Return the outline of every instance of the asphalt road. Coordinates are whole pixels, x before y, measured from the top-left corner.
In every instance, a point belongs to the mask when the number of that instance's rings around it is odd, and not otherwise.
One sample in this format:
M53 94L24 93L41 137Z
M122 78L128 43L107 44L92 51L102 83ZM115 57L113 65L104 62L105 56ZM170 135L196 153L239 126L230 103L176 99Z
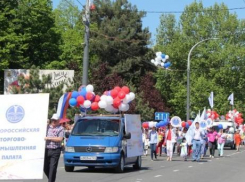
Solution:
M175 155L172 162L166 161L166 156L158 157L158 161L151 161L149 155L143 157L142 164L142 169L137 171L130 167L126 167L125 172L121 174L116 173L111 169L96 168L91 170L85 167L77 167L74 172L70 173L65 172L63 165L63 159L61 155L61 157L58 169L56 182L125 182L185 182L183 181L192 182L237 182L244 181L245 161L245 148L243 146L239 153L234 150L227 149L223 152L225 156L221 158L217 157L213 159L205 158L199 162L192 162L190 158L185 162L182 158ZM46 182L47 179L45 175L43 180L36 180L34 181ZM217 149L216 154L217 156Z

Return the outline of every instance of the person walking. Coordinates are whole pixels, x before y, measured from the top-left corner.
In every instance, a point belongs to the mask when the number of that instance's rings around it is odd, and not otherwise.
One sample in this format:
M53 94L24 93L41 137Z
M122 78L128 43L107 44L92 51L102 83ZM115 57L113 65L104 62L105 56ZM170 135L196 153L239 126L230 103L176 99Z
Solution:
M197 161L198 162L200 161L201 153L201 138L204 134L203 135L203 131L199 126L199 122L196 122L195 125L194 132L193 130L192 137L192 154L193 162Z
M187 141L184 137L182 140L182 143L180 144L181 150L180 156L184 158L185 161L187 161L187 157L188 153L187 148Z
M52 118L51 119L51 123L47 125L47 133L45 138L46 142L45 150L44 165L44 172L48 179L48 182L55 182L56 178L57 168L61 152L62 146L61 144L64 138L64 128L60 125L59 120L59 118L57 114L53 114Z
M227 136L224 132L223 134L223 129L220 129L218 134L217 135L217 143L218 147L217 147L219 152L219 156L222 157L223 155L224 146Z
M151 160L153 160L153 153L155 157L155 159L157 159L156 150L156 148L158 140L158 135L156 129L156 127L152 127L152 129L149 134L149 140L151 152Z
M158 128L158 133L157 131L158 135L158 143L156 148L156 152L158 156L158 149L160 148L159 152L159 156L163 155L162 154L162 147L164 140L164 135L163 137L164 134L161 128Z
M239 150L239 149L241 142L242 138L241 140L240 132L241 131L237 130L234 136L234 140L236 147L237 153Z
M212 127L209 129L208 130L208 135L207 133L208 140L208 144L210 152L210 158L214 158L215 153L216 141L217 132L213 130L215 129Z
M173 151L173 147L176 141L176 136L174 130L172 129L172 125L169 123L167 127L167 130L165 134L165 140L167 151L167 161L172 161Z

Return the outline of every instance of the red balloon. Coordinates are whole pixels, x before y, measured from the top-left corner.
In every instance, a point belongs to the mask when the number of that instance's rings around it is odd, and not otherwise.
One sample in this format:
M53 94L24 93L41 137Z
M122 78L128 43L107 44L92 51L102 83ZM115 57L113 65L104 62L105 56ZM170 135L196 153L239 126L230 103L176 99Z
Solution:
M121 90L125 92L125 94L127 94L131 91L130 90L127 86L123 86Z
M121 103L121 99L119 99L118 97L114 99L113 101L113 105L116 109L117 108L119 107Z
M120 91L118 94L118 96L120 99L124 99L126 95L124 91Z
M192 122L190 121L186 122L190 125L188 126L191 126Z
M78 96L77 98L77 102L80 106L81 105L84 103L84 97L82 96Z
M93 102L91 105L91 109L94 111L98 110L99 108L98 102Z
M91 101L92 99L93 101L94 96L95 95L91 92L87 92L86 97L86 99Z
M114 99L115 98L117 97L119 92L117 91L119 90L114 89L111 91L111 95Z
M181 123L181 124L184 129L186 127L186 123L184 122Z
M100 96L98 95L96 95L94 101L95 102L99 102L100 100Z
M117 90L119 93L121 90L122 89L118 86L114 87L114 90Z
M149 123L148 122L144 122L143 124L142 122L142 127L146 129L149 128Z

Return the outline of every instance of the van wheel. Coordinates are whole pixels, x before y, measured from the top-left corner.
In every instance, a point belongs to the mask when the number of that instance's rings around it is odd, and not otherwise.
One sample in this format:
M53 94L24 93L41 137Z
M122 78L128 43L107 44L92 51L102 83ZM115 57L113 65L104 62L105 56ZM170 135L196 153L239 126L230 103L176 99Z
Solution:
M124 167L125 163L124 156L122 153L120 159L118 166L115 168L115 170L117 173L121 173L124 172Z
M138 156L137 159L136 163L133 165L133 168L137 170L141 169L142 160L141 156Z
M65 171L68 172L73 172L74 170L74 166L65 166Z

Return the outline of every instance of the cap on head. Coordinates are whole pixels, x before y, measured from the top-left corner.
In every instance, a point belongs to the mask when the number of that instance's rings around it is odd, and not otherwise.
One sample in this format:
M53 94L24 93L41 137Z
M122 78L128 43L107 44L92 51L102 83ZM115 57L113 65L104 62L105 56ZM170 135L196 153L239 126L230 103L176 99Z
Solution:
M54 113L51 119L52 120L57 120L55 121L59 120L59 118L58 114L55 113L55 115Z

